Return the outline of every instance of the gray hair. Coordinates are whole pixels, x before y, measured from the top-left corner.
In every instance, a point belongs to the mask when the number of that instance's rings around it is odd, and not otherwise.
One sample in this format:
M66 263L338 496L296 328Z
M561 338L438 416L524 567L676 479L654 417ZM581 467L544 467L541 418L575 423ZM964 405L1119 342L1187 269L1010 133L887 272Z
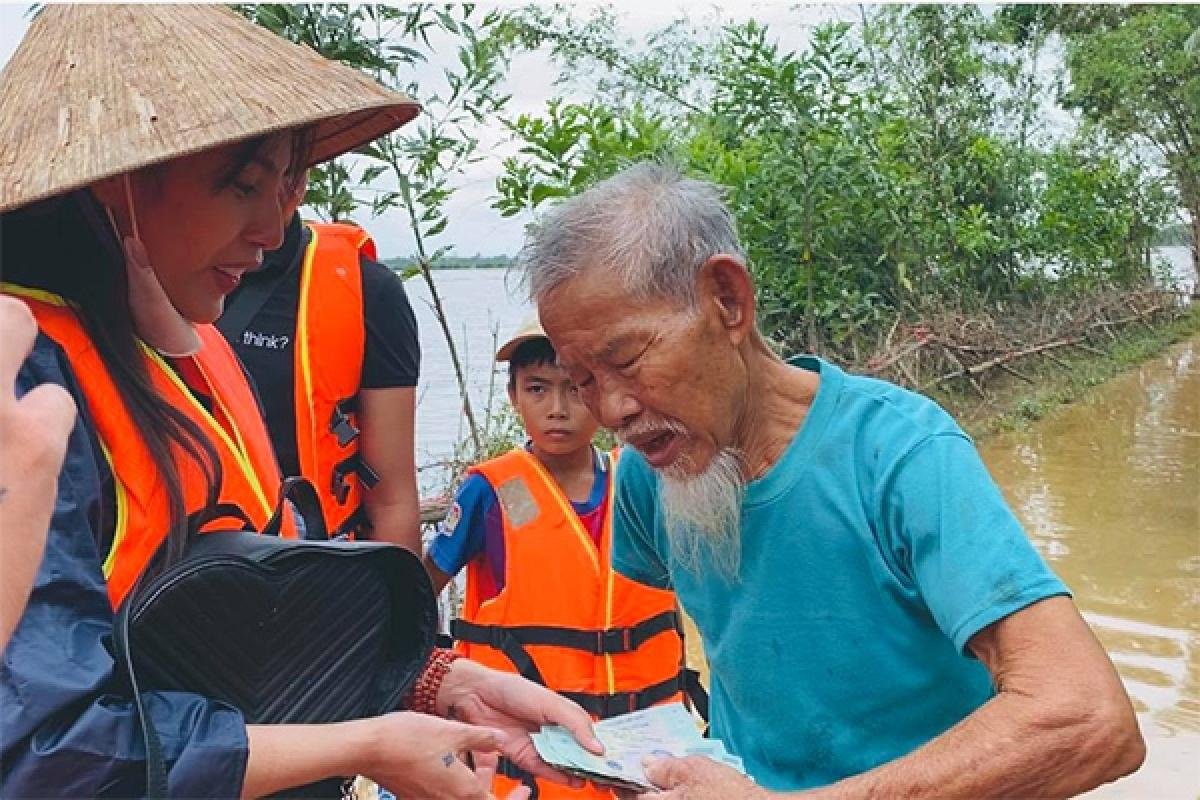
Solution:
M684 177L677 167L646 160L627 168L560 205L532 227L519 259L531 297L536 301L566 281L591 268L609 269L631 293L644 299L668 298L688 307L695 306L695 281L698 271L712 256L723 253L745 259L737 237L735 219L724 201L722 189L713 183Z

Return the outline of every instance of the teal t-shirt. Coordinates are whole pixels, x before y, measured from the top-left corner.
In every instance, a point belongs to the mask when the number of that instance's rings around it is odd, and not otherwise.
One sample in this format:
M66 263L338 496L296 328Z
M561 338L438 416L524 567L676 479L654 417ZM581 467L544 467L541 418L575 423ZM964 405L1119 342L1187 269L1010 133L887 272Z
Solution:
M994 694L990 675L964 648L968 639L982 628L1038 600L1069 592L1031 545L967 437L949 415L929 399L886 382L850 375L822 360L802 356L793 365L820 373L820 388L800 430L770 472L747 486L741 515L740 572L732 583L705 566L691 573L674 561L658 509L658 477L640 455L629 449L618 466L613 562L622 574L649 585L674 589L702 634L712 674L711 731L739 756L760 785L780 791L828 784L903 756L957 723Z

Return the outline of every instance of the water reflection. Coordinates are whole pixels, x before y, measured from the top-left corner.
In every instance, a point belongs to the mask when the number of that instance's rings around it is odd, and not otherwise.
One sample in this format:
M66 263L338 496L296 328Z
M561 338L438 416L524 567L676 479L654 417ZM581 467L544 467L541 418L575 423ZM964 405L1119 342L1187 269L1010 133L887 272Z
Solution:
M992 437L980 443L982 455L1037 546L1075 593L1076 601L1114 661L1132 697L1150 743L1148 764L1136 777L1103 791L1106 796L1133 797L1148 790L1155 796L1195 796L1200 786L1200 681L1200 338L1194 338L1135 370L1103 385L1085 399L1027 431Z

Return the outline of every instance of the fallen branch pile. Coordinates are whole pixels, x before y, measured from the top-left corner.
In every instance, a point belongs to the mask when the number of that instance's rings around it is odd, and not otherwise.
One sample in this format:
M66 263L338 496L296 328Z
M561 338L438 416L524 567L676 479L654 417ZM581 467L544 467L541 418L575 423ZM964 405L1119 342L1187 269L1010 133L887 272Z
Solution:
M1149 290L1140 292L1116 292L1094 296L1085 306L1056 306L1014 310L1009 315L935 315L910 325L898 321L885 337L878 351L866 361L864 372L922 391L955 381L964 381L980 396L985 398L987 384L1002 372L1030 383L1034 381L1020 367L1040 358L1065 367L1061 354L1072 347L1100 354L1099 343L1117 338L1118 332L1134 324L1152 327L1178 315L1182 311L1173 292Z

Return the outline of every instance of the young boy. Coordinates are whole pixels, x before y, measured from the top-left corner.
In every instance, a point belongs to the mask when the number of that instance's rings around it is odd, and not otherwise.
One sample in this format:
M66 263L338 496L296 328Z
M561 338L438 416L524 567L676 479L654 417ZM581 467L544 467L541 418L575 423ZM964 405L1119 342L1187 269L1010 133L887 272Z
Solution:
M613 572L610 560L613 472L617 455L600 454L590 443L598 427L563 369L557 366L554 349L535 318L530 320L497 352L497 360L509 362L508 395L529 437L526 446L472 467L440 531L424 557L437 592L465 566L468 584L461 619L455 620L451 631L465 655L491 667L517 672L576 700L598 719L682 698L684 655L675 594L639 585ZM536 798L611 798L613 793L590 785L580 790L534 779L502 761L494 789L500 798L521 782L531 787Z

